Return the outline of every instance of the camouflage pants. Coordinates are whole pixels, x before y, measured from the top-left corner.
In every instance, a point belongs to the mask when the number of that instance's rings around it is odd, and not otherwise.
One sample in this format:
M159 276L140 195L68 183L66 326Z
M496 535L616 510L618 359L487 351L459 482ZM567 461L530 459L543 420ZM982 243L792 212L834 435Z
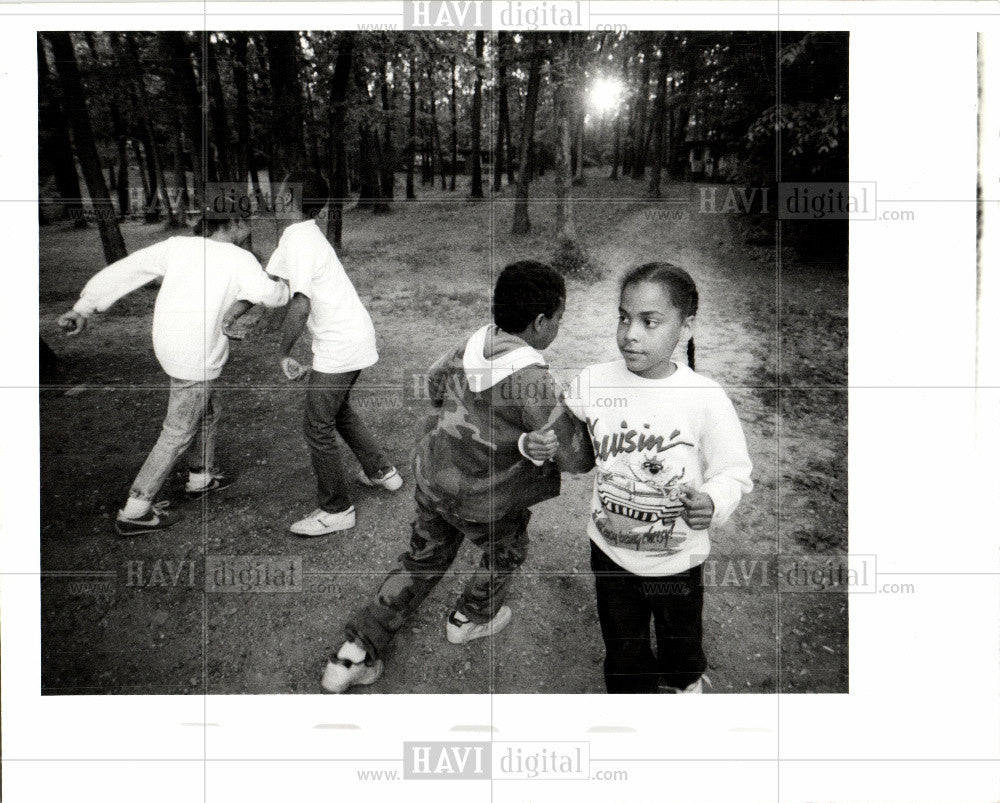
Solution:
M353 614L346 627L347 638L362 642L370 656L375 657L383 653L397 632L433 589L451 565L465 537L483 549L481 561L469 577L454 607L471 621L482 623L493 618L503 603L513 572L525 561L528 546L527 529L530 513L527 509L514 510L494 522L480 523L460 519L439 506L418 488L416 492L417 516L413 523L409 549L399 557L397 564L383 581L374 601Z

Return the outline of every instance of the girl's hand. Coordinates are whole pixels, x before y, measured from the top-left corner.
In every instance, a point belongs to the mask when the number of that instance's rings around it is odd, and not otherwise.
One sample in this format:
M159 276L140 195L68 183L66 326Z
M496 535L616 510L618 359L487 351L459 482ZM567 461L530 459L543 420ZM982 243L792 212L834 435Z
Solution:
M554 458L558 450L558 439L555 433L549 429L545 428L528 433L524 440L524 450L532 460L543 462Z
M685 509L682 518L692 530L708 529L714 514L714 503L709 495L692 489L688 486L683 486L680 497Z

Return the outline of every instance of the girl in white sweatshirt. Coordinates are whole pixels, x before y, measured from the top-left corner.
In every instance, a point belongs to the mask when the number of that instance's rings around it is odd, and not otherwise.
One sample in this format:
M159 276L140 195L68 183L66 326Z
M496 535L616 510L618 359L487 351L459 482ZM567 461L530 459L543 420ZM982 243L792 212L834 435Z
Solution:
M237 300L276 308L288 302L288 288L283 282L270 279L250 252L240 247L250 235L250 226L237 215L215 212L200 222L196 231L205 237L175 236L138 251L104 268L87 282L75 307L60 317L59 324L70 336L83 332L92 313L103 312L123 296L159 277L163 281L155 303L152 329L154 353L170 380L170 396L161 434L132 485L125 507L118 514L115 525L118 534L131 536L171 526L182 518L164 502L152 503L179 457L198 435L200 443L192 453L186 493L190 499L227 486L232 482L214 466L214 444L220 409L212 385L228 359L229 345L225 330L227 313Z
M751 491L751 466L741 425L731 402L717 383L694 372L693 326L698 304L697 288L687 272L667 263L653 261L631 271L622 282L617 340L622 359L589 367L580 374L566 395L566 406L589 427L598 470L588 525L599 617L606 649L605 680L610 693L699 692L707 663L702 647L702 566L710 551L708 528L728 520L743 494ZM671 356L679 342L687 341L688 366L675 363ZM650 635L650 619L657 635L655 656Z

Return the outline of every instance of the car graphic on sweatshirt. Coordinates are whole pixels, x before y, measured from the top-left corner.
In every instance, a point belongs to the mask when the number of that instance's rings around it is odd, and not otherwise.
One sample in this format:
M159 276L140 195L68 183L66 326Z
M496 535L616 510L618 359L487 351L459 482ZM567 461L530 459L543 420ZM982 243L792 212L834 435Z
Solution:
M597 493L608 520L609 529L616 533L669 535L684 507L680 499L681 485L685 472L683 467L678 468L647 454L631 453L605 465L597 474Z

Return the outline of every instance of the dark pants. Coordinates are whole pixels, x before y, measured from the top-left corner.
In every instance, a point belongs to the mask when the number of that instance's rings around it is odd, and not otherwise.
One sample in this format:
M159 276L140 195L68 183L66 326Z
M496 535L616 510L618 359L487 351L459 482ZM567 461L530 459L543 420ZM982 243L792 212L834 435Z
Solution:
M350 404L349 394L360 373L356 371L340 374L327 374L313 370L310 376L305 407L305 438L310 450L313 468L317 479L319 508L331 513L346 511L351 506L351 502L339 453L337 438L338 433L357 457L368 477L378 476L388 470L392 464Z
M702 614L704 594L701 565L680 574L661 577L641 577L620 567L591 541L591 567L595 575L597 607L606 653L604 668L606 686L609 693L656 693L660 684L681 690L694 682L706 671L707 663L702 647ZM651 649L650 626L651 616L656 634L656 656Z
M514 510L494 522L480 523L460 519L439 506L418 488L416 492L417 516L413 523L409 550L400 556L396 566L383 581L374 601L352 615L346 627L347 638L360 641L373 659L383 653L395 634L433 589L451 565L465 537L483 549L481 561L467 581L454 607L471 621L481 623L493 618L503 603L514 571L525 561L528 547L527 527L531 512L526 509Z

